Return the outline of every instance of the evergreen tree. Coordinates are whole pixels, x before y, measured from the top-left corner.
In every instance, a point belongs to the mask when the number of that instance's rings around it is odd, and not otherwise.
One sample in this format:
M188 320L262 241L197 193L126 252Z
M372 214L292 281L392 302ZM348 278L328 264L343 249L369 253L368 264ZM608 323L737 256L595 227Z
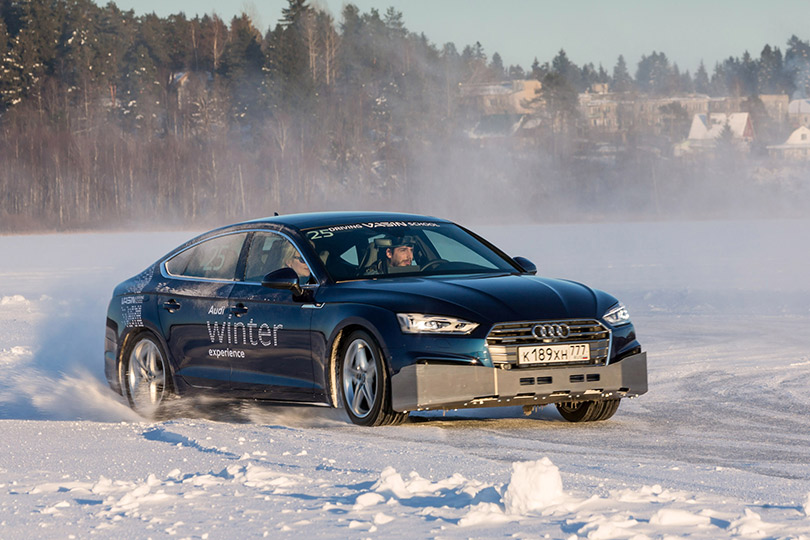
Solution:
M17 70L13 63L8 44L9 38L6 25L4 20L0 17L0 113L4 112L7 108L11 106L20 99L20 86L16 84L14 79L17 74Z
M487 57L480 42L476 42L473 46L465 46L462 52L461 57L463 63L465 67L464 82L469 83L484 82L490 80L489 71L487 64Z
M647 93L659 95L669 93L672 89L672 79L673 71L665 54L654 52L649 56L643 55L638 65L635 79L640 91Z
M729 96L729 88L727 82L727 78L722 64L718 62L715 66L710 83L710 95L717 97L725 96Z
M613 90L617 92L628 92L632 90L634 86L633 80L629 73L624 57L620 55L613 70L612 83Z
M296 24L310 9L306 2L309 0L288 0L288 6L282 9L282 17L279 21L284 28L288 28Z
M317 57L313 35L314 29L314 22L312 10L307 4L305 0L288 0L289 6L283 10L283 16L280 23L279 39L275 48L275 57L272 62L275 67L281 88L280 101L294 110L306 110L309 101L315 92L314 86L315 82L313 75L315 61Z
M788 41L784 60L786 69L792 74L792 82L795 89L795 98L806 98L810 93L810 43L800 40L797 36L793 35Z
M102 81L104 52L100 48L99 32L100 28L100 10L90 0L77 0L68 5L57 49L58 60L56 73L61 84L76 91L71 92L74 99L82 102L85 118L90 114L90 103L95 101L97 91Z
M507 78L505 69L503 64L502 59L499 53L495 52L492 57L489 67L492 74L493 80L498 81Z
M353 86L362 84L362 76L364 69L364 24L357 6L349 3L345 5L342 12L341 33L341 46L338 54L339 72L339 78L343 83Z
M742 95L752 96L757 95L761 92L758 87L758 65L752 58L749 52L745 51L739 65L739 77L742 90Z
M690 94L695 92L694 82L688 69L682 75L679 84L680 91Z
M407 34L403 20L403 13L398 11L392 6L386 10L383 21L386 27L389 31L389 35L393 37L404 38Z
M783 60L781 51L778 47L774 48L766 44L761 52L759 62L757 74L757 86L760 94L775 94L784 91L783 84Z
M709 94L711 90L710 87L710 81L703 61L701 59L698 69L695 74L694 83L695 92L702 94Z
M530 74L531 78L540 81L542 81L543 78L548 71L548 66L546 65L541 66L538 59L535 57L533 62L531 66L531 70Z
M527 77L526 73L520 65L510 65L508 69L508 75L507 75L510 80L525 80Z
M551 66L552 72L566 80L573 89L582 91L586 90L586 85L584 84L580 69L574 63L569 60L565 51L561 48L557 55L552 59Z
M221 64L224 51L229 38L228 29L222 20L216 15L210 16L206 15L200 20L199 29L199 37L195 36L195 40L197 44L195 55L197 65L197 69L209 72L213 75L218 74Z
M140 129L146 138L165 133L167 114L168 88L170 81L170 71L165 23L153 13L140 18L134 42L123 58L122 68L123 72L121 88L122 87L124 99L122 110L124 125L131 129Z
M232 114L235 121L239 123L252 123L260 120L263 112L267 110L267 104L263 102L261 89L262 69L265 63L264 55L261 49L261 34L253 25L248 16L244 12L241 16L232 18L229 34L230 38L225 48L220 69L220 73L231 90L232 106Z
M100 66L97 80L107 88L105 94L109 96L110 107L115 108L119 105L119 88L121 84L124 70L124 58L134 43L137 26L134 11L123 12L117 8L114 3L109 3L101 10L97 35L98 58Z

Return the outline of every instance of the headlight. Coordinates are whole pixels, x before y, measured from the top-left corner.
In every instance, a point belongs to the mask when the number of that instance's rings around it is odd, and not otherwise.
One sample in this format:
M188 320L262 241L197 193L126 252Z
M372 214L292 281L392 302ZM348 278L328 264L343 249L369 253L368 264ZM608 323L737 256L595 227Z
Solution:
M455 318L437 315L433 315L409 313L401 313L396 315L403 333L416 334L422 333L429 334L470 334L479 324Z
M603 317L604 320L614 326L630 323L630 318L629 313L626 308L622 303L618 303L608 310Z

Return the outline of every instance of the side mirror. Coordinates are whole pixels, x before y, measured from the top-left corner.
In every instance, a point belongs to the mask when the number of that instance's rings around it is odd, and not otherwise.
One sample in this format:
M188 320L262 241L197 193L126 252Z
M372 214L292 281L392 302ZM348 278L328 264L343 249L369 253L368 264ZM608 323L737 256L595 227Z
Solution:
M262 286L273 289L290 290L297 296L302 294L302 289L299 283L299 278L297 274L292 268L284 267L267 274L262 281Z
M527 258L518 256L512 259L525 271L523 272L533 275L537 274L537 269L536 265Z

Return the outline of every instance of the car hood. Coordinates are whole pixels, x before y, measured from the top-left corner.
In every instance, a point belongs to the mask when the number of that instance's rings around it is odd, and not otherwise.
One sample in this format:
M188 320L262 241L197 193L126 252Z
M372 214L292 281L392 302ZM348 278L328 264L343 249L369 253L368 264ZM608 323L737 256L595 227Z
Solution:
M405 278L394 278L348 282L323 287L318 295L318 302L356 302L385 308L395 312L412 312L456 316L479 322L497 322L581 318L600 318L617 300L608 294L576 282L525 275L490 275L440 276Z

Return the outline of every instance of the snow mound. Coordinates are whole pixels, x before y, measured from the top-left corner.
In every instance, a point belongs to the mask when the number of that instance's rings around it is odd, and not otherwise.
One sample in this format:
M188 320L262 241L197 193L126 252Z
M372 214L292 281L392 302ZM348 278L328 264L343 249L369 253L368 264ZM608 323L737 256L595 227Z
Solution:
M428 506L447 506L457 508L480 502L499 502L500 498L492 485L474 480L469 480L457 473L448 478L434 482L424 478L413 470L406 481L393 467L388 466L381 471L380 478L372 487L372 491L395 500L410 500L418 498Z
M768 523L763 521L760 515L747 508L746 508L742 517L730 523L728 530L731 534L739 536L755 538L763 538L768 536L779 527L774 524Z
M467 527L491 525L513 521L518 517L506 515L502 509L498 504L484 502L473 506L467 514L459 519L458 524L461 527Z
M33 354L30 347L20 346L14 346L10 348L0 349L0 365L5 364L12 364L31 357Z
M665 526L694 526L709 525L711 521L710 517L694 514L684 510L669 508L658 510L650 519L650 524Z
M9 296L4 296L0 298L0 306L13 306L30 305L30 301L21 295L16 294Z
M506 512L510 514L524 515L533 512L542 510L551 505L562 501L564 496L561 477L558 468L545 456L545 458L535 461L512 463L512 475L503 497Z
M589 519L591 520L578 530L577 533L584 536L589 540L608 540L622 538L646 538L648 537L638 535L630 536L631 531L627 530L637 526L640 523L635 519L631 517L625 512L621 512L615 515L609 516L598 515Z

